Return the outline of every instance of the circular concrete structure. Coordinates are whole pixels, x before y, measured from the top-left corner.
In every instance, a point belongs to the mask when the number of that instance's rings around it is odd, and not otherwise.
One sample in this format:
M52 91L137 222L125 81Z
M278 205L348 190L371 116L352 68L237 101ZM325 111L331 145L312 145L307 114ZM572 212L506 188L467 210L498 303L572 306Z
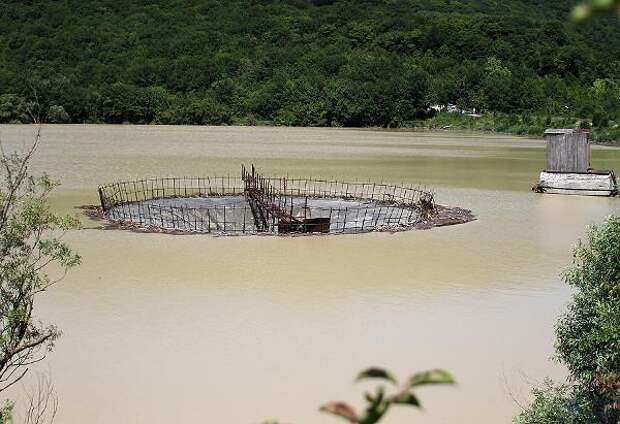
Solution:
M474 218L470 212L459 208L447 208L435 204L433 194L429 191L416 188L385 184L343 182L311 179L264 177L243 170L242 178L226 177L189 177L148 179L115 183L99 187L102 216L118 227L144 231L178 233L255 234L336 234L378 231L398 231L466 222Z

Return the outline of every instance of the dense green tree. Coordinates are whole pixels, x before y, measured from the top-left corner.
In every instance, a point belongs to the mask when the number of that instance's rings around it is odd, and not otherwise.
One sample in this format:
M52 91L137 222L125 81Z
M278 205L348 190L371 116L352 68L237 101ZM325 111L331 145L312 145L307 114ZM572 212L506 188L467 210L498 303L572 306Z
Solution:
M13 94L5 94L0 96L0 121L9 123L18 122L24 122L30 119L27 112L27 103L24 98Z
M594 124L597 130L616 130L620 115L617 89L620 78L620 42L620 26L614 17L572 24L569 19L573 4L564 0L524 0L460 2L445 0L200 0L128 0L121 3L105 0L43 0L35 2L4 0L0 14L0 122L28 122L23 106L29 102L41 105L37 113L48 122L218 123L259 122L292 125L409 126L428 115L430 105L454 103L466 109L514 115L519 114ZM594 88L595 81L604 81L605 89Z
M574 253L574 264L565 274L565 281L575 289L572 299L567 311L558 322L556 328L556 349L558 361L567 367L570 375L568 385L555 385L550 383L534 392L535 399L531 406L514 421L518 424L541 424L564 423L587 424L591 423L616 424L620 421L620 216L609 217L605 224L591 229L586 243L580 243Z

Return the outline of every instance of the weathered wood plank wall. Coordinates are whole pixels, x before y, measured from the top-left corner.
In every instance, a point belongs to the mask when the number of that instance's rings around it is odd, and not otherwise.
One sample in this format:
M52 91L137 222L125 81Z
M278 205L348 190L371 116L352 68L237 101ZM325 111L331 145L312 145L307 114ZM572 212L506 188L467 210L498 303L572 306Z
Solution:
M566 172L587 172L590 167L590 148L588 140L588 136L586 132L567 129L550 129L544 132L547 144L547 150L546 154L547 158L547 171Z

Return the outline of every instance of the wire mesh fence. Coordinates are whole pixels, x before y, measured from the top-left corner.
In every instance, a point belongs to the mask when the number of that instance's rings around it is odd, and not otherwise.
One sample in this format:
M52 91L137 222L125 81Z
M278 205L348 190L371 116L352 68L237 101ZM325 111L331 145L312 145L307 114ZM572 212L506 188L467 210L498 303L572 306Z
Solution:
M225 176L158 178L119 182L98 187L103 215L109 220L128 227L174 232L235 234L346 233L406 229L433 212L435 206L432 192L417 188L365 182L346 182L309 178L292 178L260 177L260 184L248 185L249 175L245 170L241 177Z

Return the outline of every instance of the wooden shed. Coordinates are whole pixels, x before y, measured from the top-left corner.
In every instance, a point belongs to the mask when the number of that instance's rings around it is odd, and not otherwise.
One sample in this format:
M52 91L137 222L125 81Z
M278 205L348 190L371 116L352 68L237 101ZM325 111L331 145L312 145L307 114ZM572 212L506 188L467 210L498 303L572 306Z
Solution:
M534 186L533 190L540 193L585 195L594 196L612 196L617 194L616 180L613 171L601 170L593 170L590 165L590 147L587 131L570 129L549 129L545 131L546 147L546 169L541 172L538 184Z
M587 172L590 168L590 149L587 132L582 130L566 129L547 129L545 132L547 165L546 170L557 172Z

